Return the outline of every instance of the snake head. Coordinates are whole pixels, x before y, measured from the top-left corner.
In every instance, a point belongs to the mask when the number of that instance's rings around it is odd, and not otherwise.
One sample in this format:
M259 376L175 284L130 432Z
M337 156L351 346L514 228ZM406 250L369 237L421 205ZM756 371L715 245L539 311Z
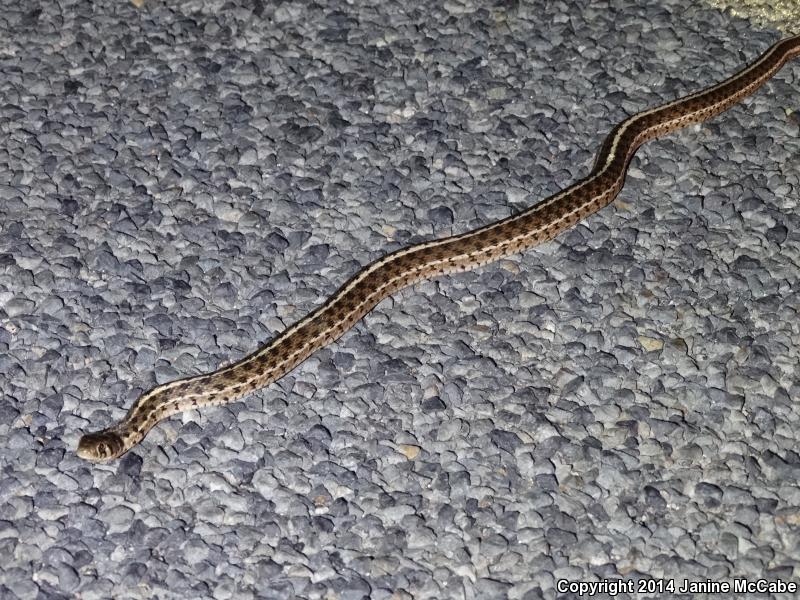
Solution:
M124 453L126 449L122 439L117 432L109 430L101 431L87 434L81 437L76 452L79 457L92 462L104 462L115 459Z

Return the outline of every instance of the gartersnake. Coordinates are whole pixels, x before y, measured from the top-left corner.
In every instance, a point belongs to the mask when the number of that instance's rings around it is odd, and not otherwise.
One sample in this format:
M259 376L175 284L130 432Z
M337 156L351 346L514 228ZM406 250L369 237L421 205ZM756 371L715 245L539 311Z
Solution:
M629 117L614 128L604 141L588 176L523 212L463 234L415 245L389 254L362 269L319 307L253 353L233 364L213 372L160 385L140 396L123 419L109 428L82 436L77 449L78 456L93 461L106 461L120 456L142 440L148 431L161 420L184 410L227 403L277 380L317 350L340 337L385 297L414 282L457 271L465 271L527 249L550 239L611 202L622 188L630 159L641 144L693 123L701 122L725 110L763 85L790 59L800 54L800 36L794 36L775 43L757 60L727 80L696 93Z

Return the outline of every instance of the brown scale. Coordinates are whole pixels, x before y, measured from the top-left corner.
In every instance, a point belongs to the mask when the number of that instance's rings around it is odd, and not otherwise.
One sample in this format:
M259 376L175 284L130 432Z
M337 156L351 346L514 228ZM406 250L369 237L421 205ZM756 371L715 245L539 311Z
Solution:
M241 364L251 377L270 369L281 357L285 351L285 346L281 343L273 345L269 350L269 352L244 359Z
M100 462L116 458L138 443L155 423L171 414L197 406L214 405L231 401L282 376L318 348L337 338L388 294L414 282L446 272L466 270L550 238L612 201L621 187L630 160L638 145L692 123L700 122L724 110L760 87L788 60L800 54L800 35L775 43L755 63L717 86L663 107L634 116L617 125L602 143L589 178L570 186L568 193L543 201L540 206L492 227L448 239L437 245L397 252L380 267L367 267L371 272L340 297L341 292L360 278L358 273L331 298L331 310L318 309L309 320L261 355L252 354L228 368L175 384L160 385L139 398L123 420L104 430L84 435L79 442L77 453L84 459ZM613 150L614 155L609 165L606 161Z

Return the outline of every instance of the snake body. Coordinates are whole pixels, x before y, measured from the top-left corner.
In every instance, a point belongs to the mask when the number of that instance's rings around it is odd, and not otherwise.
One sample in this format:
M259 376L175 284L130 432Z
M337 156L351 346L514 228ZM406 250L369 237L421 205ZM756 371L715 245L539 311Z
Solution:
M588 176L526 210L469 232L411 246L386 255L361 270L317 308L254 352L235 363L213 372L174 381L157 386L140 396L121 421L101 431L86 434L80 439L76 454L87 460L101 462L119 457L141 441L152 427L162 420L181 411L231 402L280 378L316 351L339 338L383 299L397 291L416 282L454 272L468 270L525 250L548 240L612 202L622 188L630 160L638 147L647 141L709 118L727 109L762 86L790 59L800 54L799 35L775 43L756 60L728 79L696 93L633 115L617 125L605 139Z

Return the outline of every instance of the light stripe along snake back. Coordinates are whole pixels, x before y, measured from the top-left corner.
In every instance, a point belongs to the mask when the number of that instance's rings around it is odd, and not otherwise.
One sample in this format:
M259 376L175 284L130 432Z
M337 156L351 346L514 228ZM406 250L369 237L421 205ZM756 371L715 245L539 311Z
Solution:
M617 125L605 139L588 176L528 209L504 219L465 233L411 246L386 255L361 270L321 305L256 351L235 363L212 372L159 385L139 397L122 420L101 431L86 434L80 439L76 454L87 460L100 462L117 458L139 443L153 426L169 416L185 410L228 403L277 380L319 349L339 338L384 298L418 281L458 271L465 271L525 250L548 240L612 202L622 188L630 160L640 144L691 124L701 122L727 109L762 86L790 59L800 54L800 34L775 43L754 62L725 81L696 93L634 115Z

